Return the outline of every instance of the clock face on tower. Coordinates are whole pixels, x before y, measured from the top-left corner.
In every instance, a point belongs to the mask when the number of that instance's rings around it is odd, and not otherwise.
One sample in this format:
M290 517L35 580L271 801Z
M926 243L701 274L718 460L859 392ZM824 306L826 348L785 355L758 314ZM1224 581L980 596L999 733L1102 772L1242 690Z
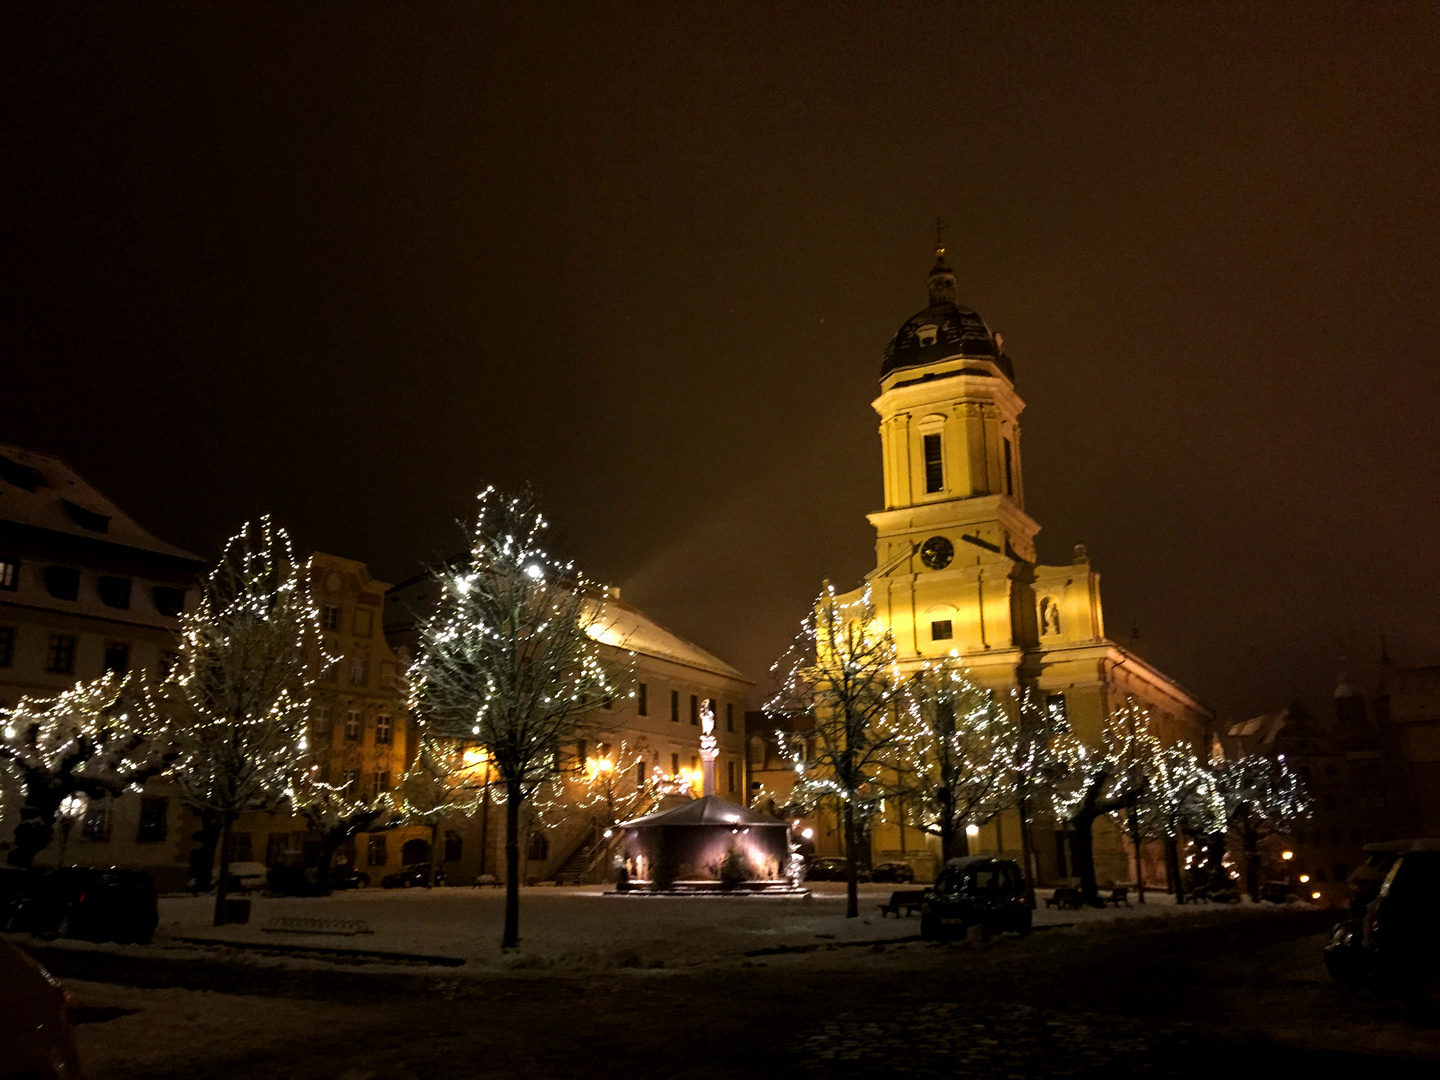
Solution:
M943 569L950 564L954 555L954 549L952 543L943 536L932 536L921 545L920 552L921 559L925 566L937 570Z

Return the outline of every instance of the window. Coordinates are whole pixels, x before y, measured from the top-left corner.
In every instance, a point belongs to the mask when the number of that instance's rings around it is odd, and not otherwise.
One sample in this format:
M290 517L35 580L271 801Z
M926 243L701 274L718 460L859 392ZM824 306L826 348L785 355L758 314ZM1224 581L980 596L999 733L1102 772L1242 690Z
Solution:
M356 656L352 661L350 676L351 685L366 685L368 681L368 658L363 656Z
M14 591L18 588L19 574L19 561L6 559L8 560L0 560L0 589Z
M16 630L12 627L0 627L0 668L7 668L13 666L15 639L16 641Z
M527 852L527 858L534 861L548 861L548 839L543 832L536 831L530 835Z
M446 830L444 834L444 862L461 862L463 849L462 838L456 831Z
M45 671L53 673L73 674L76 643L76 637L67 635L51 634L49 641Z
M697 774L700 770L699 758L692 755L690 762L690 771Z
M636 767L636 779L637 789L643 789L645 783L646 775L645 762L639 761Z
M322 629L331 631L338 630L340 619L340 607L327 605L322 610Z
M648 716L648 688L646 683L640 682L637 686L637 693L636 697L637 705L637 715L642 716Z
M672 777L678 777L680 770L680 758L678 753L672 753Z
M1005 478L1005 491L1007 495L1013 496L1012 453L1012 442L1007 436L1003 441L1003 459Z
M586 740L581 739L576 742L576 760L578 765L583 766L588 759L588 745Z
M169 677L175 670L179 657L176 652L169 650L161 650L159 655L158 668L159 677L163 680Z
M98 592L103 603L109 607L119 609L128 609L130 604L132 585L131 579L113 576L100 576L97 583Z
M183 610L185 593L183 589L169 586L155 586L152 591L153 602L156 609L160 614L170 617L178 616Z
M52 566L46 568L44 576L47 590L52 597L62 600L73 601L78 600L80 571L73 568Z
M382 794L388 791L390 787L390 772L383 770L375 772L373 780L372 798L378 798Z
M375 734L375 744L380 745L388 745L392 743L393 727L391 717L385 713L376 717Z
M727 790L732 793L736 791L736 765L734 761L727 762Z
M346 715L344 734L346 741L355 742L361 741L363 732L363 722L360 708L351 708Z
M932 640L938 641L943 640L949 640L953 638L952 620L938 620L932 621Z
M105 650L103 670L107 673L112 673L123 675L129 670L129 662L130 648L127 644L118 642L107 643Z
M347 769L342 774L343 783L342 785L346 793L352 796L358 792L360 781L360 770L356 769Z
M367 850L367 865L371 867L385 866L388 862L388 854L385 834L372 834L368 837Z
M734 732L734 708L733 703L726 703L726 732Z
M602 700L602 709L607 710L613 710L613 700L611 696L607 695Z
M110 810L106 807L91 806L86 812L81 823L81 837L87 840L99 842L106 842L110 840L111 836L112 819Z
M331 731L332 720L330 707L326 705L315 705L311 728L316 736L328 736Z
M697 695L690 695L689 717L691 726L698 726L699 720L699 699Z
M354 632L357 637L371 638L373 631L373 623L374 613L367 609L356 609L354 616Z
M1063 693L1046 694L1045 701L1046 709L1052 718L1062 722L1066 721L1068 716L1065 697Z
M139 822L136 839L140 842L159 842L165 840L168 832L168 818L169 798L144 796L141 801Z
M252 834L248 832L236 832L231 835L230 852L230 862L245 862L252 861L253 855Z
M942 435L938 433L922 435L926 493L938 493L944 491L944 478L942 448Z
M74 503L67 499L61 499L62 505L71 519L90 532L107 533L111 517L89 510Z
M672 722L679 723L679 692L675 690L671 691L670 711L671 715L670 718Z

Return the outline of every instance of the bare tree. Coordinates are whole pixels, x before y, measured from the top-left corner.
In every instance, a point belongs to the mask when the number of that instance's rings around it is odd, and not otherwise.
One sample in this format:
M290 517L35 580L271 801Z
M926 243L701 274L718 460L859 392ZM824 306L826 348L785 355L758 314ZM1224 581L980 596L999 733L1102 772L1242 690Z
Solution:
M169 761L164 733L149 705L144 686L135 687L130 677L109 673L55 695L23 697L14 708L0 711L0 766L17 781L21 794L20 821L15 830L15 846L7 858L11 864L26 867L51 843L62 804L78 795L90 800L115 797L163 771Z
M391 827L423 825L430 829L427 887L435 886L444 823L454 815L469 815L484 792L483 774L479 773L481 750L467 748L464 742L452 739L437 739L422 731L415 758L388 799L392 812L386 823Z
M1238 835L1245 872L1245 888L1252 901L1259 902L1261 865L1260 842L1265 836L1288 831L1296 823L1309 817L1312 803L1302 779L1285 762L1283 755L1273 759L1256 753L1220 763L1216 767L1216 787L1228 827Z
M1045 696L1030 688L1013 693L1014 724L1001 729L1006 742L1002 747L1006 782L996 809L1015 808L1019 820L1023 873L1028 904L1034 908L1034 858L1031 826L1038 816L1055 811L1056 793L1071 777L1076 767L1078 746L1063 710L1047 701Z
M905 790L902 703L903 686L891 632L878 618L867 588L856 600L842 603L827 582L790 651L773 667L780 687L765 708L772 717L789 719L790 734L782 735L795 764L797 779L791 798L801 807L831 806L842 822L847 868L847 917L858 917L858 832L887 793L887 784L899 792Z
M1208 777L1204 766L1190 745L1178 744L1161 749L1150 762L1148 786L1134 814L1135 830L1140 838L1159 840L1164 848L1167 878L1179 905L1185 903L1186 893L1180 857L1180 843L1202 813Z
M435 736L467 741L483 749L504 786L506 815L506 906L502 948L514 948L519 942L519 840L522 804L561 767L561 751L586 731L590 712L617 695L615 682L602 662L601 645L591 632L603 612L603 592L569 565L555 562L539 544L546 523L529 492L504 497L489 489L481 495L469 558L434 573L442 592L439 608L421 629L419 651L411 673L413 711L425 717Z
M911 821L919 828L941 840L942 861L969 854L966 824L990 818L995 806L1006 802L1008 750L1016 741L1016 720L990 692L978 686L957 656L921 668L906 686L905 704L909 722L903 742L903 753L912 781L904 803Z
M306 721L310 707L310 691L328 657L321 645L319 613L311 597L308 567L295 562L288 535L267 518L247 525L229 541L220 561L203 582L197 610L181 617L179 661L165 690L173 714L173 735L178 756L175 775L182 798L203 817L219 821L220 871L216 892L214 923L222 926L229 873L231 828L238 814L253 809L273 810L281 804L307 758Z

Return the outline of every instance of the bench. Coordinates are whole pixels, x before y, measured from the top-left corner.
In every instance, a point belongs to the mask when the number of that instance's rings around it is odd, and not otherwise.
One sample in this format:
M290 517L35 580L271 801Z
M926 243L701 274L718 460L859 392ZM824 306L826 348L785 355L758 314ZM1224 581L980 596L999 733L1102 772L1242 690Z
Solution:
M1077 910L1082 906L1082 895L1078 888L1059 886L1054 889L1052 896L1045 898L1045 907L1065 908Z
M1129 886L1115 886L1110 890L1109 895L1103 898L1105 903L1117 906L1129 906L1128 896Z
M889 902L878 905L883 917L888 914L894 914L898 919L902 908L907 917L912 913L920 910L924 897L924 890L897 890L892 893Z

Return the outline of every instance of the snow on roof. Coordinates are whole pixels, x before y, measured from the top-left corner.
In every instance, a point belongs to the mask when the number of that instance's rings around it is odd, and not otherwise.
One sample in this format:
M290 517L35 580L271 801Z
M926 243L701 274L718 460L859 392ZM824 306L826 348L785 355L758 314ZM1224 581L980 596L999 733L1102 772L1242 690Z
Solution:
M0 445L0 520L189 561L200 562L199 557L156 538L85 481L62 459L21 448Z
M602 613L591 629L591 636L605 644L677 663L753 685L753 681L736 669L698 646L678 636L635 608L612 596L606 598Z
M788 827L786 822L760 813L720 797L711 795L695 800L670 810L661 811L622 823L621 828L652 826L699 826L706 825L751 826L769 826Z

